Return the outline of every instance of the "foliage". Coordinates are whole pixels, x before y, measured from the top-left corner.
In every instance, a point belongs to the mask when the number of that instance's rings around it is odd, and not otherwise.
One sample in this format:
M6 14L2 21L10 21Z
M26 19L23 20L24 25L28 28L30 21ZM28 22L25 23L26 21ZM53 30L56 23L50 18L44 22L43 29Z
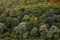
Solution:
M60 4L55 4L57 3L51 2L54 0L0 0L0 39L5 40L26 40L24 39L31 40L60 40Z

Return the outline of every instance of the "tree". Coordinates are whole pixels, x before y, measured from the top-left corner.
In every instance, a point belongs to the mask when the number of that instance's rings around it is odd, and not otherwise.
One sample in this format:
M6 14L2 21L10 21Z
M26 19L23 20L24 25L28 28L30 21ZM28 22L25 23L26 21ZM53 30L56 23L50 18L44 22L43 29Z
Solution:
M44 24L39 27L40 35L41 35L40 38L45 39L48 31L47 26L48 25Z
M24 14L23 21L29 21L29 17L30 19L29 15L25 15Z
M5 33L7 28L6 27L4 23L0 23L0 34L3 33Z
M18 37L18 39L23 39L23 32L24 34L27 30L27 26L26 28L27 22L22 22L16 27L14 27L14 30Z

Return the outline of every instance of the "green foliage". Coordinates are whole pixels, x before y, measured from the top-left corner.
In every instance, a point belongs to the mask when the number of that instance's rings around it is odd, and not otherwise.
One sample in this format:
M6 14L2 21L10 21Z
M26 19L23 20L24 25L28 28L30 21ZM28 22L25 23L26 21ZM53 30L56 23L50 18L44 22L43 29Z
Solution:
M0 35L2 32L3 34L6 28L5 24L4 23L0 23Z
M31 40L59 40L60 38L60 5L56 4L52 2L49 2L49 0L0 0L0 39L5 40L26 40L24 39Z
M24 15L23 20L25 21L29 21L29 17L30 19L29 15Z

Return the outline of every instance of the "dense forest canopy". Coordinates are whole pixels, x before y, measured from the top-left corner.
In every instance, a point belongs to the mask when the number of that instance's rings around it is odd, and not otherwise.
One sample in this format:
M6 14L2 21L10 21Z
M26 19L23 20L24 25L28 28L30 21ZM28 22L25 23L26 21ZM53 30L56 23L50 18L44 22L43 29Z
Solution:
M60 40L60 3L59 5L60 1L60 0L0 0L0 40Z

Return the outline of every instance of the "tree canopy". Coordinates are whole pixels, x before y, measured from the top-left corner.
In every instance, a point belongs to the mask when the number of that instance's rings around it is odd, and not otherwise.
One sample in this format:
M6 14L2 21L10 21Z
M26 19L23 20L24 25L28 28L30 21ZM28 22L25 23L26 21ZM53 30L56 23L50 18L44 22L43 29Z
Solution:
M0 39L3 40L60 40L60 7L59 0L0 0Z

